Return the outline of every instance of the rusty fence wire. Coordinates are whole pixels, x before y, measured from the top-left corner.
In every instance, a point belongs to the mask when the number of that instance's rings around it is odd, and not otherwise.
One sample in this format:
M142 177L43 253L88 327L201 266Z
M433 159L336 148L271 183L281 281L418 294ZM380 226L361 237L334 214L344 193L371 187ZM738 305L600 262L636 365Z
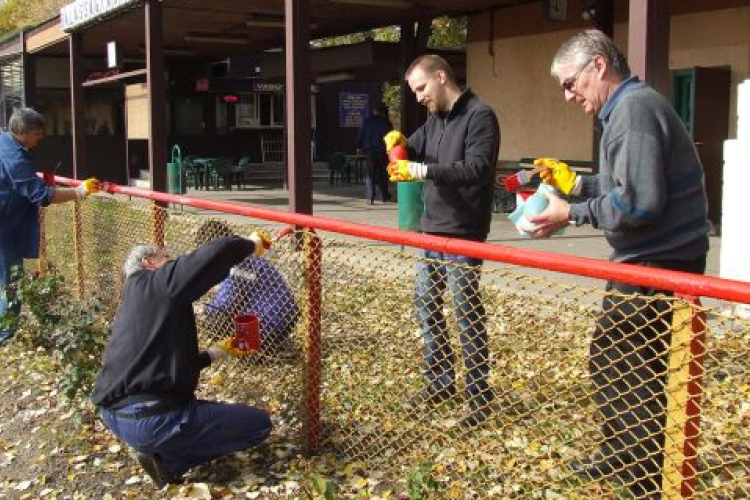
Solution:
M233 334L233 316L249 312L260 316L262 348L256 355L212 368L205 392L269 409L278 429L291 442L396 480L423 465L446 498L689 498L722 499L750 498L750 323L735 303L604 289L604 284L489 261L480 266L469 259L449 262L418 250L326 233L322 235L297 230L280 238L265 258L247 260L196 305L202 346ZM86 295L98 297L113 315L122 283L121 262L130 248L137 243L163 242L175 257L226 233L246 235L260 228L278 236L280 226L258 219L233 222L192 212L161 208L149 202L98 195L79 206L59 205L45 209L46 257Z

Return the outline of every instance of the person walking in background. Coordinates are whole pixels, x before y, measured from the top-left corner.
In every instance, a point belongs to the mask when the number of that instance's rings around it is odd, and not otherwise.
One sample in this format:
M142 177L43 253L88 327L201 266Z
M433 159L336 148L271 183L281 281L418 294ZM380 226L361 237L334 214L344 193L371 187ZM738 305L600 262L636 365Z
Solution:
M424 55L413 61L405 73L406 80L418 101L430 111L427 120L408 140L408 160L397 160L388 166L392 181L403 182L422 180L424 208L420 230L427 234L484 242L489 232L494 188L494 178L500 143L500 129L494 111L480 101L472 91L459 89L452 68L444 59L436 55ZM470 428L483 422L491 415L494 393L488 384L489 366L489 351L484 309L479 288L482 260L474 258L427 250L417 268L415 291L415 304L424 342L423 352L426 363L427 386L411 398L409 406L413 408L437 404L456 395L455 356L451 347L443 310L443 296L446 286L451 289L466 371L466 389L469 411L459 424Z
M535 237L546 237L573 221L574 225L590 224L601 229L613 250L612 261L703 274L708 250L708 220L703 171L694 143L668 100L631 74L627 61L611 39L598 30L588 30L570 37L559 49L552 62L551 73L558 80L567 101L580 105L586 114L596 115L604 127L599 146L599 175L587 177L578 176L565 165L542 172L542 177L565 194L587 197L586 201L571 204L549 193L549 207L541 214L528 218L537 226ZM627 484L636 498L660 498L666 400L665 381L671 333L671 301L653 297L671 292L610 281L591 344L589 367L601 420L602 441L594 455L572 462L572 467L580 476L591 479L610 478Z
M234 236L214 240L185 255L172 260L164 249L153 245L138 245L131 250L123 266L125 277L121 301L114 318L101 369L97 377L92 396L93 403L99 408L103 422L117 436L135 450L137 460L158 488L176 480L189 469L229 453L244 450L263 442L273 429L268 412L245 405L199 400L194 395L201 370L230 354L243 355L231 346L231 337L200 352L193 303L228 276L231 268L250 256L261 257L271 241L256 232L247 239Z
M47 184L37 176L31 152L43 137L45 124L43 116L31 108L16 108L10 117L7 131L0 135L0 345L13 336L17 330L21 304L9 286L14 279L14 267L22 267L23 259L38 258L40 230L39 223L39 208L54 204L83 199L99 190L99 182L93 178L85 180L75 188L54 187Z
M371 109L371 115L364 120L359 130L357 138L357 151L365 154L367 171L366 188L366 199L369 204L374 204L376 186L379 187L383 203L390 201L389 184L386 167L388 163L383 137L393 128L388 117L388 110L384 103L379 103Z

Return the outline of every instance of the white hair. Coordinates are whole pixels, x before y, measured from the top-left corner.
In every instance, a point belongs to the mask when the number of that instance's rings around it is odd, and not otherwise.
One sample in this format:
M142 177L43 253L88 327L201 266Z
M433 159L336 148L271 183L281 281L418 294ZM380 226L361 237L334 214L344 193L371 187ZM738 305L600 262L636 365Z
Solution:
M137 271L144 269L144 258L151 257L157 255L161 247L154 245L137 245L131 249L123 264L123 271L126 278Z

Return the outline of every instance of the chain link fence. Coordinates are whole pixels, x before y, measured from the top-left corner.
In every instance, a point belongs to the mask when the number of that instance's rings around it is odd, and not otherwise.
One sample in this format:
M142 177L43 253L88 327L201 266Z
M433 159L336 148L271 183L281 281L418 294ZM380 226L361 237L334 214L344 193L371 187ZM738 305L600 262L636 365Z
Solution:
M437 254L339 235L294 231L281 237L263 259L249 258L195 306L203 346L233 334L233 316L244 312L260 316L262 346L258 354L210 368L208 391L270 410L278 432L294 443L395 480L422 465L446 498L650 498L750 499L750 365L750 321L736 312L734 303L712 300L704 305L692 297L675 297L643 289L633 295L592 281L576 280L495 262L444 261ZM246 236L259 228L279 236L279 225L249 218L238 223L185 211L162 208L150 202L97 195L78 207L59 205L45 209L46 258L86 295L101 299L106 314L114 315L122 282L121 264L130 247L140 243L163 242L174 257L230 232Z

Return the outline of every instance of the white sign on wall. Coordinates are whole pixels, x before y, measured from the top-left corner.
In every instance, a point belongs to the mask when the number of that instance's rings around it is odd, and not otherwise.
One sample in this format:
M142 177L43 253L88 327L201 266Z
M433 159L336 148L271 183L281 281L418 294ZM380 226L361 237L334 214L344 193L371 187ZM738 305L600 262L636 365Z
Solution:
M61 25L63 30L67 32L102 19L116 12L139 2L141 0L78 0L62 7L60 11Z

